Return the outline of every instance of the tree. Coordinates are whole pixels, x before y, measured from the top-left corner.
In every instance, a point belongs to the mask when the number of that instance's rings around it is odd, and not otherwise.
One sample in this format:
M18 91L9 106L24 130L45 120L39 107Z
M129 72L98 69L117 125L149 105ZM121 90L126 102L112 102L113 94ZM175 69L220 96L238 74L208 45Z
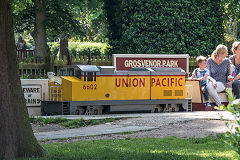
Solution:
M47 19L46 14L46 0L35 0L34 4L35 16L34 31L33 29L32 35L35 41L35 53L36 55L40 55L41 57L46 58L48 54L47 51L48 49L46 35L46 23Z
M224 10L224 24L226 29L226 33L235 41L238 37L238 24L240 21L240 1L238 0L222 0L221 2Z
M62 40L61 47L61 55L65 55L69 57L66 46L68 45L68 38L67 34L76 33L83 33L79 22L75 18L72 11L74 6L81 4L82 0L69 1L61 0L37 0L32 3L28 3L26 7L20 12L14 12L16 16L15 21L15 30L18 32L22 32L28 30L31 34L35 42L35 55L39 55L43 58L46 58L46 62L48 69L48 71L52 70L50 59L48 51L47 40L47 34L48 32L48 37L52 38L53 37L57 37ZM67 60L70 61L70 58ZM15 3L17 2L12 2Z
M0 159L11 159L19 157L23 157L42 156L44 152L43 148L39 145L36 139L33 134L28 115L26 105L23 94L17 70L16 48L15 46L13 29L12 16L10 4L8 0L1 0L0 3L0 55L0 73L1 77L0 82L0 88L1 92L0 97L0 114L1 112L0 121Z

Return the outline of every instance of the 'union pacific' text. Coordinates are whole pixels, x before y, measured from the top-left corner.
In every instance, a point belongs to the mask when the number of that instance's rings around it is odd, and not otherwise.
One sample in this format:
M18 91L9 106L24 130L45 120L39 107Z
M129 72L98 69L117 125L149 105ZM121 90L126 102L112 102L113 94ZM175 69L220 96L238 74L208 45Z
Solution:
M145 87L145 78L115 78L115 86L118 87Z
M172 87L183 86L183 82L184 80L183 78L175 77L166 77L164 78L152 78L151 81L151 86L154 87Z

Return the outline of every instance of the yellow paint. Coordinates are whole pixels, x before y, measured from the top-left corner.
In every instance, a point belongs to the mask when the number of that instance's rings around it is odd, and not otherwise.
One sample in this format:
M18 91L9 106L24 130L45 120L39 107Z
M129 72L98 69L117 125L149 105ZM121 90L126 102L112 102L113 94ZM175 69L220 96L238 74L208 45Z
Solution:
M152 85L151 89L152 93L151 95L151 99L184 99L185 97L185 77L184 75L182 76L152 76L151 85Z
M62 77L62 101L84 101L107 100L144 100L155 99L184 99L185 95L185 76L152 76L152 79L150 81L150 76L129 76L97 76L96 81L84 81L83 76L81 79L74 77L65 77L67 76ZM55 84L49 82L49 86L54 86ZM171 96L165 94L170 92L168 91L172 92Z

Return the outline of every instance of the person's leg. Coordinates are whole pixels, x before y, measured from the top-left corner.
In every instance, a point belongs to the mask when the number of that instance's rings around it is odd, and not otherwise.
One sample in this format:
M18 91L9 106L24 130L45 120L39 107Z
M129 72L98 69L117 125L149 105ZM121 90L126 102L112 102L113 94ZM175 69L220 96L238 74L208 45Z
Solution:
M222 82L217 82L217 86L216 91L219 92L223 92L226 88Z
M219 82L217 82L217 87L215 90L211 81L207 86L207 89L209 94L214 100L216 104L217 105L221 104L221 100L218 94L218 92L221 92L225 90L225 85L224 87L223 83Z
M204 86L204 90L203 94L206 102L210 101L209 100L208 93L207 86Z
M209 101L208 90L207 89L207 85L202 87L204 87L204 92L203 93L205 100L206 104L205 102L206 107L211 107L211 105Z
M234 95L235 95L237 99L240 97L239 93L240 91L239 92L240 88L240 81L239 80L235 80L234 82L233 80L232 86L232 90Z

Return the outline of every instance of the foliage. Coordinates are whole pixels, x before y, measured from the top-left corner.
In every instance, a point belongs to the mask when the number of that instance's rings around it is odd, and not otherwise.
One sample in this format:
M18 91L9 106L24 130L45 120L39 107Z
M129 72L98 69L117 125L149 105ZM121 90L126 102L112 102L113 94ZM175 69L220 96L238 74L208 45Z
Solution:
M240 22L240 1L238 0L221 0L221 4L223 9L224 9L223 15L224 21L224 26L226 31L225 36L225 40L227 44L226 44L230 49L232 44L232 43L238 39L240 39L240 26L239 28Z
M240 4L239 0L221 0L221 2L224 8L224 19L226 20L230 20L230 19L234 21L236 20L239 21L240 15L240 7L239 9Z
M13 9L13 13L21 12L23 10L27 8L27 5L33 3L32 0L10 0L11 6L12 11Z
M101 0L94 0L88 1L90 0L85 0L85 2L84 6L78 7L75 8L75 12L77 16L78 15L76 18L83 26L85 33L86 37L78 36L82 41L86 41L105 42L107 39L107 27L106 18L104 14L104 8L103 10L104 2Z
M60 37L64 37L69 35L73 36L84 37L89 34L92 38L92 40L97 40L106 39L106 31L105 18L103 10L103 2L100 0L67 0L69 1L61 0L48 0L46 4L47 12L47 18L46 25L47 37L48 41L54 41L59 39ZM12 0L12 6L16 6L22 4L18 8L14 7L14 29L16 33L21 33L21 34L25 31L32 33L34 29L34 22L35 18L34 9L34 3L30 0L23 0L19 1L15 0Z
M223 10L220 6L220 2L207 0L200 1L182 0L163 1L155 0L135 0L131 1L123 0L124 1L117 0L113 1L109 0L105 0L105 6L107 17L109 24L111 46L113 46L113 53L138 54L188 54L192 56L201 55L210 55L212 52L219 43L223 43L223 37L224 29L222 23L223 22L222 15Z
M41 144L46 150L49 154L43 158L29 158L32 160L38 159L39 160L50 160L69 159L73 160L84 159L93 159L104 160L108 159L141 160L151 159L152 160L198 160L203 159L232 160L239 159L238 155L225 144L223 137L211 137L201 138L182 139L174 137L158 138L141 138L133 139L129 138L120 140L103 140L81 141L69 143L63 143ZM68 138L67 140L61 140L64 142L68 142Z
M82 119L68 119L60 117L54 118L45 118L37 117L39 118L30 117L30 122L34 124L42 125L47 124L59 124L66 127L71 128L76 128L88 126L93 125L101 124L115 121L121 119L119 118L113 118L97 119L93 119L85 120L81 118Z
M90 48L92 56L93 55L99 56L104 55L108 55L109 53L110 48L111 48L108 44L104 43L92 42L69 42L69 47L68 47L71 54L75 56L88 56L89 54L89 48ZM53 55L57 55L59 50L59 46L60 46L59 42L51 42L47 44L50 46L50 50Z
M226 125L229 129L229 131L225 134L227 138L226 142L232 146L240 156L240 132L239 128L240 122L240 99L235 99L230 88L229 87L226 91L227 95L228 95L229 103L227 106L221 105L223 106L216 107L216 109L221 110L230 111L235 118L235 128L233 124L226 122Z
M47 43L50 50L51 55L57 55L59 51L60 43L58 42L49 42Z
M47 4L47 15L48 19L46 25L47 23L47 34L48 40L54 40L57 38L63 37L67 35L76 35L74 34L80 35L84 35L84 29L80 22L76 19L76 14L74 10L77 6L81 6L83 5L82 0L73 1L55 0L49 0Z

